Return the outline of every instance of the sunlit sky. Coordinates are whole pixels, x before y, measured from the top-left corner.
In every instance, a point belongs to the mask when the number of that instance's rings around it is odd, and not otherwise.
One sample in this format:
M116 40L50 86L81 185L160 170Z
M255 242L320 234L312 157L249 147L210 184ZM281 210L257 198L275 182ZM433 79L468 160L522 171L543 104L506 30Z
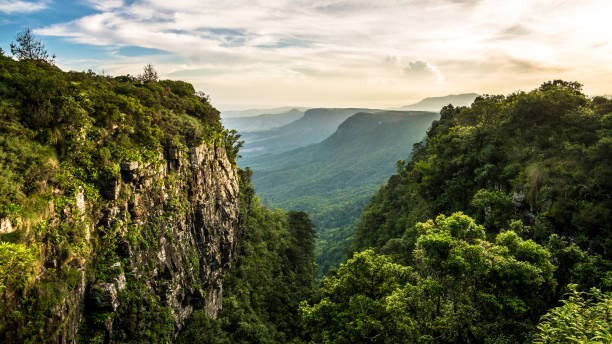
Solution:
M6 51L17 33L28 25L56 56L57 65L66 70L91 70L113 75L140 73L144 64L152 63L163 78L180 79L192 82L196 88L209 94L214 104L224 110L276 106L341 106L396 107L412 103L424 97L471 92L506 94L518 89L530 90L544 81L558 78L581 81L590 95L612 94L612 0L606 0L329 0L281 0L277 1L233 0L202 1L198 0L0 0L0 46Z

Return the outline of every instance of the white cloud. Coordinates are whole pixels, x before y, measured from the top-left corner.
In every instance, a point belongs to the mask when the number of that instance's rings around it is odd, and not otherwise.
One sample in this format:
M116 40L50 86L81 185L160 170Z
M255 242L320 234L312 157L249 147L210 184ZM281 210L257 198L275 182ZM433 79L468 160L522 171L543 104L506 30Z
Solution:
M88 0L89 4L94 8L102 11L106 11L122 7L124 4L122 0Z
M90 4L101 12L66 23L60 23L36 30L37 34L59 36L81 43L116 47L132 45L169 51L180 57L181 62L174 63L152 60L161 72L171 73L181 69L194 71L187 78L227 103L232 101L231 81L236 89L256 87L257 91L245 92L240 95L246 101L258 101L263 98L285 103L337 99L347 103L368 99L373 103L401 105L411 98L462 91L509 92L516 88L535 87L534 82L560 77L584 80L586 70L599 69L592 75L611 76L612 70L609 61L612 45L608 44L612 23L607 17L612 11L612 0L587 0L577 3L561 0L464 0L281 0L277 1L249 0L204 1L200 0L137 0L129 2L89 0ZM131 59L104 62L106 71L123 72L135 67ZM215 70L214 75L202 74L201 70ZM393 64L385 59L395 55Z
M404 72L411 77L415 77L421 80L426 79L433 77L439 82L443 82L444 78L441 72L437 68L426 61L416 60L418 61L409 62L408 65L404 68Z
M44 1L46 0L33 2L17 0L0 0L0 11L8 14L17 13L28 13L38 11L47 8L48 1Z

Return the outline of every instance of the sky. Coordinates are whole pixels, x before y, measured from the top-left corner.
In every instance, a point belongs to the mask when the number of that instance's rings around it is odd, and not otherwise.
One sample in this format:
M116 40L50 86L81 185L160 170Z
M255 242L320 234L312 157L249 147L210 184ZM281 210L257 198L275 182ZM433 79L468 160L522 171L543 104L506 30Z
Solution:
M162 78L187 80L209 95L214 105L223 110L282 106L329 107L367 107L390 108L410 104L424 97L473 92L492 94L507 94L517 90L531 90L546 80L561 79L584 83L586 93L594 95L612 94L612 0L284 0L270 1L248 0L0 0L0 46L6 51L18 32L29 26L56 57L56 65L65 70L90 70L111 75L139 74L145 64L152 63Z

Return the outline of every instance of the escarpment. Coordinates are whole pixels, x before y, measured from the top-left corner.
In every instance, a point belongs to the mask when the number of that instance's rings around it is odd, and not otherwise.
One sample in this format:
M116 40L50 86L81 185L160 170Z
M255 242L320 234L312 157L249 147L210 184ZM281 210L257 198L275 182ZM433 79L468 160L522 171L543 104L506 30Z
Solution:
M100 334L94 323L100 315L106 319L104 338L126 340L149 328L144 320L161 315L168 317L162 323L167 327L160 337L172 336L194 309L203 309L208 316L214 318L221 306L224 274L231 265L238 228L238 183L235 169L228 160L224 147L218 143L214 145L203 144L186 151L169 147L158 160L143 166L130 162L121 165L121 179L116 184L120 191L104 210L100 223L118 233L114 259L101 259L98 269L109 272L93 280L85 294L86 319L82 334L92 331ZM140 307L134 313L134 306Z
M59 262L57 250L41 249L44 265L37 267L38 279L43 280L64 270L69 271L71 280L63 280L68 286L63 292L50 296L62 298L47 314L41 314L46 323L42 328L48 342L66 343L78 338L86 343L93 337L105 342L121 342L130 340L147 332L149 337L172 339L194 309L204 310L207 315L214 318L221 307L224 275L231 265L239 227L238 182L235 168L228 159L222 141L212 144L205 144L189 149L168 148L155 159L146 164L130 161L122 162L120 177L111 181L102 198L96 201L86 199L81 188L61 211L51 213L44 223L49 227L80 224L84 232L82 246L89 251L88 256L76 260ZM12 342L13 338L5 337L4 342Z
M206 97L185 82L168 80L143 82L129 76L112 78L91 73L63 72L56 67L37 61L16 61L0 56L0 225L0 343L171 343L192 312L199 311L214 319L222 304L224 278L232 264L239 230L239 183L235 162L237 137L220 126L219 112L210 105Z

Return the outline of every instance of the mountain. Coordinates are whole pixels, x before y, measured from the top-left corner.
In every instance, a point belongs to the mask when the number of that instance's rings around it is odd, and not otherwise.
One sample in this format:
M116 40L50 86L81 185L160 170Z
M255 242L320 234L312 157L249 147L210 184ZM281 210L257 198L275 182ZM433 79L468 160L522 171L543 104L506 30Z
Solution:
M427 129L440 114L429 112L410 112L389 111L376 113L358 112L342 122L334 133L320 143L277 154L258 157L250 166L253 171L253 181L259 196L271 205L286 209L296 209L308 212L319 227L318 264L325 270L336 263L342 256L342 252L337 245L338 240L348 244L352 233L350 226L359 215L369 199L382 183L395 171L396 161L410 155L413 145L423 138Z
M469 106L479 94L473 93L464 93L466 94L450 95L439 97L431 97L425 98L418 102L417 103L401 107L400 110L407 110L432 111L439 112L441 108L449 104L456 106Z
M241 152L243 157L240 161L240 166L247 166L256 163L256 157L261 155L277 153L320 142L332 134L337 129L338 125L352 115L356 113L365 111L370 112L376 112L381 110L375 110L355 108L337 109L321 108L307 110L302 117L297 120L280 127L268 130L255 132L242 132L245 144Z
M296 109L302 111L308 108L299 107L283 106L285 107L280 107L260 109L235 110L227 110L221 112L221 117L225 119L230 118L237 118L252 117L257 116L263 114L279 114L290 111L293 109Z
M243 132L265 130L283 126L298 119L304 115L303 111L296 109L292 109L285 112L274 114L265 114L247 117L238 117L222 118L222 122L225 127L229 129L234 129Z

